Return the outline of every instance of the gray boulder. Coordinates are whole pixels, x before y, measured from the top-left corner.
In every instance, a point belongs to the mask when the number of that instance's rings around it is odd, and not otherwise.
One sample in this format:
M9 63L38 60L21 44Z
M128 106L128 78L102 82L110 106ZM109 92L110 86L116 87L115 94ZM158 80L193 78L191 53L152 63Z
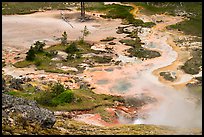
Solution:
M22 98L16 97L10 95L4 94L2 94L2 113L3 111L5 116L6 115L12 116L13 114L18 115L16 114L21 114L25 120L27 120L31 122L39 122L42 127L46 128L50 128L55 124L56 120L56 119L53 112L52 112L47 109L38 107L36 102L34 101L26 100Z
M6 88L6 82L4 78L2 78L2 90L4 91Z
M23 84L24 83L22 79L19 79L13 78L10 83L9 88L12 88L18 90L22 90L23 88L21 84Z

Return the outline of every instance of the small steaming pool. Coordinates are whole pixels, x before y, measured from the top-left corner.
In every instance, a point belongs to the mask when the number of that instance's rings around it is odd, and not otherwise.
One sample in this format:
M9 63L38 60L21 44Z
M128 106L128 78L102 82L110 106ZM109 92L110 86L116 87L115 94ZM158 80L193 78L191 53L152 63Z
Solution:
M132 86L133 85L126 80L119 80L116 82L117 83L113 85L110 89L110 91L121 93L124 93L128 91Z
M104 70L101 68L92 68L88 70L91 72L102 71L111 72L115 69L113 68L105 68Z
M103 79L102 80L98 80L96 83L96 84L101 85L108 84L109 82L109 80Z
M107 72L111 72L115 69L111 68L103 69Z
M145 124L145 123L144 119L138 118L134 120L133 123L134 124Z

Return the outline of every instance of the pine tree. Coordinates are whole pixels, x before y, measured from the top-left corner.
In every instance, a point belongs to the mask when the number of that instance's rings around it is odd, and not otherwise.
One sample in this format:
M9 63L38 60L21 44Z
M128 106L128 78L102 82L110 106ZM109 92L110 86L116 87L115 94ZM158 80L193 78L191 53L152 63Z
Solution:
M43 42L37 41L33 44L35 45L34 50L36 52L43 52L43 48L45 45L45 43Z
M62 35L61 42L62 45L66 45L67 43L67 34L65 30Z
M31 46L29 50L26 54L27 54L26 59L28 61L33 61L35 58L35 51L33 47Z
M84 41L84 37L89 35L90 33L90 32L85 25L84 30L81 31L82 35L82 39L80 40Z

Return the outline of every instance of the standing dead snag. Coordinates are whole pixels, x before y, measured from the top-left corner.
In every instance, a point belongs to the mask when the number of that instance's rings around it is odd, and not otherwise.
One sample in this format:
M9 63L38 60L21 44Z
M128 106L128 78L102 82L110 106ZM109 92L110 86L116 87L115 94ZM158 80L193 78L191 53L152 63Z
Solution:
M81 21L84 22L85 20L85 3L83 2L81 2Z
M70 24L72 23L69 23L68 19L67 19L62 11L59 13L61 14L61 18L66 22L73 28L74 27Z

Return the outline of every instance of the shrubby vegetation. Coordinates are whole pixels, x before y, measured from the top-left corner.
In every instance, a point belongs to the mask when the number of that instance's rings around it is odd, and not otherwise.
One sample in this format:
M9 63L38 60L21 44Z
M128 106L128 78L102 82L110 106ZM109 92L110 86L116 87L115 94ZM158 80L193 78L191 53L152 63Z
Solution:
M106 106L112 106L116 103L114 102L117 101L123 103L124 103L124 99L122 97L102 94L97 94L87 87L83 87L79 89L70 90L69 88L65 88L62 84L58 83L54 83L51 85L47 85L47 90L42 90L38 92L35 91L35 87L33 86L27 88L26 89L24 85L23 91L13 90L7 92L7 94L25 98L31 100L36 100L38 104L49 109L54 110L59 110L63 111L64 110L68 111L79 110L91 110L95 111L94 109L101 106L105 107Z
M45 56L52 58L53 57L57 55L58 53L58 51L56 51L50 50L52 51L47 51L49 52L45 51Z
M65 30L62 35L61 42L62 45L66 45L67 43L67 34Z
M30 65L36 65L37 69L44 70L47 72L60 73L71 73L75 74L76 72L70 71L69 70L67 71L59 69L57 66L58 63L62 63L64 67L65 66L68 66L77 68L79 71L76 73L79 73L83 71L85 69L80 67L77 65L83 62L83 61L87 59L87 58L82 57L82 54L93 53L96 51L91 49L91 44L88 43L84 41L79 40L75 40L77 41L70 42L64 46L65 45L60 44L54 45L48 48L44 49L43 48L43 52L35 52L34 47L31 48L28 52L32 51L32 53L29 57L33 58L32 60L28 60L20 61L14 64L14 66L19 68L26 67ZM67 60L66 58L62 60L51 60L55 57L58 57L55 55L58 55L58 51L66 52L68 53Z
M202 76L198 77L195 78L200 82L202 82Z
M26 59L28 61L33 61L34 60L36 55L35 56L35 52L32 46L31 46L29 50L26 54L27 54Z
M128 56L134 56L140 58L153 58L161 56L161 54L159 52L151 50L148 50L141 47L134 47L136 48L131 48L127 51L131 54Z
M73 93L71 90L67 89L65 89L63 85L59 83L58 83L54 85L53 85L50 90L51 91L43 91L39 97L37 98L35 98L38 103L45 106L55 106L66 103L70 103L74 98Z
M161 56L161 54L159 52L151 50L146 49L141 46L144 43L141 43L141 39L140 41L139 36L136 40L128 39L124 39L119 41L119 42L124 43L124 44L132 47L133 48L128 49L128 52L131 54L128 56L134 56L140 58L153 58Z
M202 65L202 49L194 49L191 54L192 54L193 57L185 62L183 66L181 66L181 69L183 69L185 73L192 74L192 75L197 74L200 72L200 68Z
M6 15L21 14L28 14L36 12L39 10L56 10L54 9L62 10L64 10L62 9L67 10L70 5L73 4L77 5L79 3L75 2L66 2L66 4L62 2L22 2L24 3L20 2L2 2L2 15Z
M60 94L52 99L52 103L55 105L64 104L65 103L69 103L74 99L74 95L72 91L70 90L66 90Z
M80 40L82 43L84 42L84 38L90 34L90 32L85 25L84 28L81 32L82 34L82 38L81 36Z
M68 46L65 50L66 53L73 54L79 51L79 49L77 47L77 43L76 42L72 42L72 43L68 45Z
M68 46L65 50L66 53L68 53L67 58L67 60L71 60L74 59L82 57L81 56L79 52L79 49L77 47L77 43L76 42L72 42L72 43L68 45Z
M165 79L172 82L176 80L177 79L176 75L175 78L171 76L171 73L169 72L160 72L160 76L163 76L164 78Z
M46 49L43 49L46 43L38 41L34 43L34 46L32 45L27 53L26 60L15 63L14 66L19 68L26 67L30 65L36 65L37 68L41 70L45 70L46 72L61 73L75 73L75 71L71 71L67 70L67 71L60 69L57 65L58 63L62 63L64 67L65 66L76 67L79 71L77 72L80 72L84 70L84 68L78 67L78 64L82 63L86 58L82 58L82 54L90 53L95 51L91 49L91 44L88 43L84 41L84 37L88 35L90 33L86 27L85 25L83 32L82 30L82 35L83 35L80 39L69 43L67 41L67 35L65 31L62 35L61 44L54 45ZM61 55L58 55L59 59L53 60L52 60L58 53L58 51L66 52L68 54L66 59L61 59Z
M150 27L154 26L155 24L152 22L144 22L141 20L137 19L136 20L130 12L133 8L131 6L127 6L115 4L109 5L105 5L102 3L92 3L88 5L87 4L86 10L90 11L91 10L98 11L106 13L106 15L101 15L101 17L106 18L110 18L115 19L119 18L124 20L128 24L132 24L137 27L137 26Z
M43 48L45 45L45 43L44 42L36 41L34 44L34 48L32 45L29 50L26 54L27 54L26 59L28 61L34 61L35 60L36 54L44 52Z
M94 57L93 57L95 61L95 62L100 63L109 63L112 59L112 57L108 56L102 56L104 57L96 56Z
M187 17L188 19L184 21L174 25L172 25L166 28L178 29L185 32L187 34L198 36L202 36L202 2L135 2L135 5L142 6L144 9L140 12L142 12L149 15L166 13L172 15L178 15L179 12L183 14L183 16Z
M105 39L99 40L102 42L112 41L113 40L117 38L114 37L108 37Z
M119 42L128 46L134 47L138 46L137 47L142 45L143 43L142 44L140 38L139 38L135 40L129 39L123 39L119 41Z

